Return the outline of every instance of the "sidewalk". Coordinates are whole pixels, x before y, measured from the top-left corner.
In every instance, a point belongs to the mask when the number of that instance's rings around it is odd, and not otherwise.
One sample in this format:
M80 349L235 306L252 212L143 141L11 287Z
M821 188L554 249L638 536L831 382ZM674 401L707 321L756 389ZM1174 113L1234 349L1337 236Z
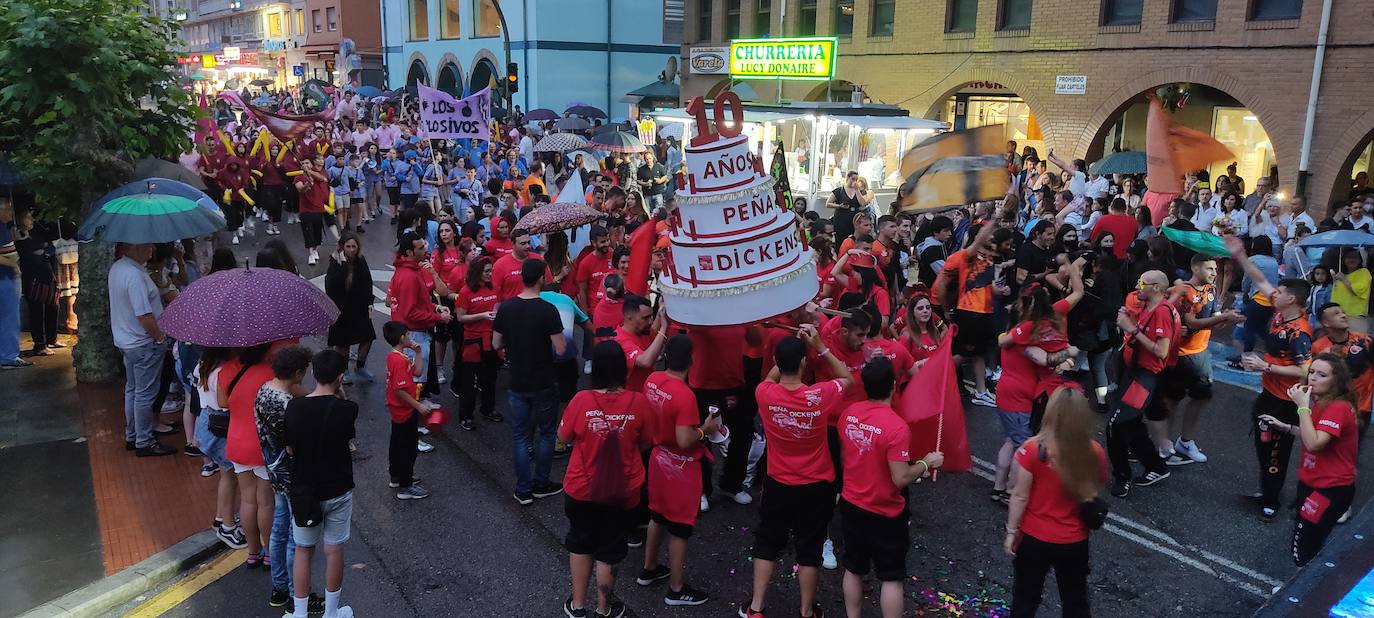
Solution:
M0 406L0 485L9 488L12 498L0 512L0 618L8 618L128 567L208 527L213 519L215 482L199 476L201 459L179 455L141 459L124 450L123 385L78 385L75 380L69 347L55 356L32 358L35 367L0 373L0 391L8 395ZM180 448L185 440L180 433L162 437L166 446Z

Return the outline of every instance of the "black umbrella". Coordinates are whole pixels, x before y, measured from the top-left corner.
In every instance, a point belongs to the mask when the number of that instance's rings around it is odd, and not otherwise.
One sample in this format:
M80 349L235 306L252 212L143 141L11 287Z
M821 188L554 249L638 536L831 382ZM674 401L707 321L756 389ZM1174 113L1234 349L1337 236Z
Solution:
M264 79L256 79L249 82L252 86L265 87L271 85L274 83L272 80Z
M568 108L564 113L569 115L582 116L588 118L597 118L604 119L608 118L605 112L596 107L585 105L579 105Z

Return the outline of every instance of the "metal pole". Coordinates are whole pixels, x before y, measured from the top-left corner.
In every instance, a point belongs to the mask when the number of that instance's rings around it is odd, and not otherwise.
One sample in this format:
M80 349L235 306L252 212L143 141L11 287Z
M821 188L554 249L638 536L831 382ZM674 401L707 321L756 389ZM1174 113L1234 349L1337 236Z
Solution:
M1323 68L1332 6L1332 0L1324 0L1323 5L1307 105L1303 137L1301 146L1298 179L1295 195L1306 195L1306 182L1308 174L1318 95Z
M511 45L508 24L502 8L500 0L492 0L492 4L496 11L501 25L505 62L508 70L511 60ZM506 108L508 112L513 109L513 96L509 88L508 81L505 90Z

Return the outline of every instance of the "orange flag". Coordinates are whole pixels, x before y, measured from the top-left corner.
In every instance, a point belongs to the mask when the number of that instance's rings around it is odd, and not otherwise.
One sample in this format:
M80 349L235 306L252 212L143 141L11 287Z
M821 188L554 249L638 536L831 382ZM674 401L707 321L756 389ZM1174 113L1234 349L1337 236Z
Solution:
M1184 191L1183 177L1186 173L1204 168L1210 163L1221 160L1233 159L1234 155L1222 144L1208 134L1191 128L1174 126L1171 117L1156 97L1150 96L1149 101L1146 136L1147 170L1146 182L1149 189L1143 201L1149 206L1155 226L1161 225L1167 213L1169 203Z

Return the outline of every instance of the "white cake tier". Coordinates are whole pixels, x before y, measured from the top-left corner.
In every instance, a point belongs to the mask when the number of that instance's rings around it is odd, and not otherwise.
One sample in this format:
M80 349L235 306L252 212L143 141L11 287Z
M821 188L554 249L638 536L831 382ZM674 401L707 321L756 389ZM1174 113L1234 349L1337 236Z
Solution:
M724 192L742 189L769 177L761 159L757 158L749 149L747 136L741 135L732 138L722 139L698 147L688 146L685 150L685 159L687 167L687 194L695 196L701 196L715 192Z
M730 286L770 277L786 271L805 258L807 251L796 226L794 214L788 212L780 214L773 225L750 233L732 235L725 238L694 240L684 234L669 232L671 257L668 279L693 287Z
M771 179L767 179L761 187L708 198L696 198L680 197L676 200L677 208L674 215L669 219L670 229L692 240L712 240L747 235L763 229L772 229L785 211L779 208Z
M819 289L814 260L808 249L800 261L791 268L775 276L730 286L711 289L693 288L685 282L675 283L667 278L661 279L660 284L669 317L679 323L701 326L714 326L744 324L761 320L783 314L803 305L814 298Z

